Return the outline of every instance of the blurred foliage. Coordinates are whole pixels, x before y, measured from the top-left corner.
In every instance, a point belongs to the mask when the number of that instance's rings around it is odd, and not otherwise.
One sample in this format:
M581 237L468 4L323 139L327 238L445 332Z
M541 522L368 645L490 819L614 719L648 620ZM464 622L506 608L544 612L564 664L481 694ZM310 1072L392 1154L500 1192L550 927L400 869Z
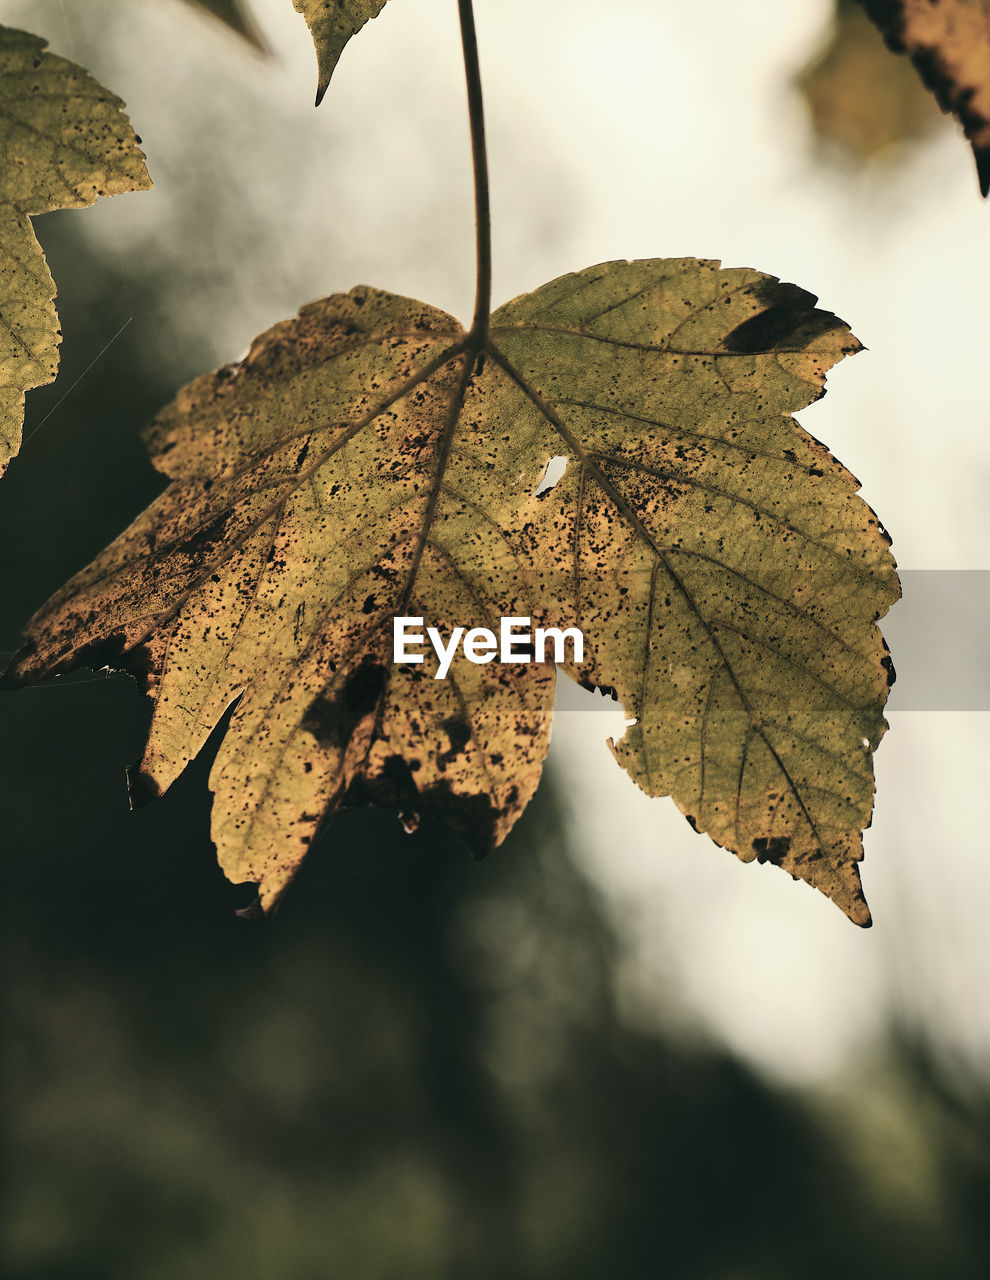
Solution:
M972 147L982 196L990 195L990 2L986 0L859 0L881 33L888 48L894 53L907 55L925 86L931 91L942 110L956 117Z
M236 893L221 880L208 845L207 761L200 761L162 801L127 815L119 766L140 737L142 713L128 681L110 679L12 695L3 720L3 770L13 783L5 821L7 1010L6 1088L10 1177L5 1209L9 1275L29 1280L163 1280L342 1276L472 1280L676 1277L980 1277L988 1264L986 1116L908 1064L885 1082L877 1104L852 1088L817 1105L773 1091L724 1054L685 1047L623 1026L612 991L618 946L594 895L568 859L553 796L545 787L504 847L479 867L436 831L404 837L391 819L348 814L314 852L272 921L235 919ZM917 1169L905 1180L905 1150Z
M794 81L808 108L815 136L827 153L848 163L863 164L896 145L922 141L940 118L940 112L907 60L891 56L879 33L856 0L836 0L831 25L823 46Z
M267 46L251 16L240 0L186 0L195 7L210 13L246 40L261 52L267 52Z

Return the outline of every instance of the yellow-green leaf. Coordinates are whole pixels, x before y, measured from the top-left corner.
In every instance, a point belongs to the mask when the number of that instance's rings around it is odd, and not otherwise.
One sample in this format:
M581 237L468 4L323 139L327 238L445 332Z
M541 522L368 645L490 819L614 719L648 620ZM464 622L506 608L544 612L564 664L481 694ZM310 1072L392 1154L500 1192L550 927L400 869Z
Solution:
M151 184L142 153L119 99L102 88L84 69L44 51L48 42L23 32L0 26L0 149L4 158L0 183L0 234L4 253L0 262L0 475L20 445L26 391L55 380L60 336L55 305L56 288L28 218L55 210L90 206L98 197L149 188Z
M37 615L7 683L24 683L84 665L130 669L154 699L153 722L135 785L148 794L168 787L239 697L213 770L214 836L228 877L258 882L266 906L284 889L325 817L343 803L373 802L446 819L481 853L501 840L534 791L547 745L554 677L552 664L455 661L443 680L431 649L419 666L393 662L393 618L421 617L447 638L455 626L497 628L502 617L531 617L533 626L583 629L586 654L569 668L583 684L613 689L635 723L615 749L618 760L648 793L672 795L694 824L747 860L772 861L823 890L858 923L869 922L856 867L873 802L871 755L883 732L889 664L876 621L899 593L886 539L851 475L789 416L821 395L825 371L859 343L806 292L759 273L690 260L607 263L555 281L495 312L484 344L430 306L363 287L316 303L257 338L245 360L194 381L153 423L147 435L156 466L174 481L155 504ZM550 489L540 481L554 456L568 460L564 476Z
M926 87L931 89L943 111L952 113L961 123L974 152L982 194L990 194L990 0L860 0L893 51L909 55Z
M315 105L321 104L343 49L349 40L371 19L376 17L385 6L386 0L293 0L294 8L303 15L311 32L316 47L318 66L318 87Z

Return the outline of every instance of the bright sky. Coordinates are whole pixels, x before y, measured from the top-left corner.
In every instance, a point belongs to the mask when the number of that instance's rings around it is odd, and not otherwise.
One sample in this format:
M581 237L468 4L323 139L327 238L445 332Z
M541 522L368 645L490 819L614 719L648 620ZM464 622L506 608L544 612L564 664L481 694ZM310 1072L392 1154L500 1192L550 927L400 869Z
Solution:
M990 294L990 206L980 200L971 156L950 125L903 166L848 180L813 162L806 117L788 81L821 40L828 4L765 0L756 8L733 1L476 0L491 147L496 303L563 273L611 258L695 255L762 269L808 288L848 321L870 350L833 373L828 396L800 417L860 479L907 570L990 569L990 435L985 428L986 299ZM288 0L253 0L252 8L276 56L263 63L175 0L123 5L107 0L10 0L0 17L49 36L54 50L79 59L123 96L148 153L156 194L106 202L85 217L88 232L127 258L154 250L169 271L171 340L185 375L238 356L253 335L309 298L366 282L413 295L469 318L473 294L473 231L463 86L454 0L396 0L347 50L321 110L311 109L316 77L311 41ZM690 831L670 802L645 798L610 760L602 739L622 729L621 711L560 713L550 761L570 806L576 848L621 919L629 951L625 986L631 1010L725 1040L767 1071L808 1082L848 1068L895 1011L932 1029L944 1043L975 1060L990 1049L989 862L983 808L988 712L896 711L917 701L908 680L894 688L890 733L877 755L878 802L863 876L876 927L859 932L823 898L768 867L745 866ZM913 672L938 661L938 627ZM972 614L987 626L985 582ZM99 16L121 15L111 40ZM951 607L939 624L953 637Z

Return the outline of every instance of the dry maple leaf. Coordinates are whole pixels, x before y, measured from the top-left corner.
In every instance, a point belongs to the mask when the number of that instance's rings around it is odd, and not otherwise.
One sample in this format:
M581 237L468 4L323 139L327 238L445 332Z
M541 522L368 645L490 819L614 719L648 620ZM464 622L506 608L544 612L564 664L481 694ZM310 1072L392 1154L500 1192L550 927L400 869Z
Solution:
M871 754L883 733L890 664L876 621L900 593L887 539L851 475L789 416L821 395L826 369L860 345L810 294L760 273L691 259L607 263L558 279L494 312L487 336L468 335L452 317L418 302L364 287L314 303L256 339L245 360L193 381L148 428L154 464L174 481L157 501L34 617L6 683L27 683L84 665L128 669L155 701L148 742L134 778L141 793L167 788L239 698L211 775L214 838L227 876L258 883L265 907L285 888L325 818L342 804L371 802L446 819L480 854L501 841L535 790L547 747L555 678L553 665L455 662L442 680L432 653L417 667L393 663L393 618L419 615L446 634L462 623L495 629L505 615L584 632L585 660L564 667L583 684L612 690L635 722L614 750L619 762L650 795L671 794L693 824L746 860L770 861L823 890L858 924L870 922L856 869L874 798ZM565 475L549 491L539 483L552 457L567 458Z
M20 446L26 391L55 380L61 336L54 302L57 291L32 227L29 217L59 209L88 207L99 197L151 187L143 155L119 99L102 88L87 72L70 62L45 52L47 41L20 31L0 26L0 151L4 157L0 178L0 233L4 250L0 270L0 476Z

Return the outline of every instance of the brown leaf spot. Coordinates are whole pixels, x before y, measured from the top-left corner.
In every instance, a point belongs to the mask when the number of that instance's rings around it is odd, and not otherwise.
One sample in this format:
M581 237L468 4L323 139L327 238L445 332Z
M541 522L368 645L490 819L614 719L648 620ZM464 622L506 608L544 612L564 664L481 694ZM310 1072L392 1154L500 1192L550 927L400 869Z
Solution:
M752 847L756 853L758 862L762 864L769 863L779 866L790 849L791 841L789 837L760 837L753 840Z

